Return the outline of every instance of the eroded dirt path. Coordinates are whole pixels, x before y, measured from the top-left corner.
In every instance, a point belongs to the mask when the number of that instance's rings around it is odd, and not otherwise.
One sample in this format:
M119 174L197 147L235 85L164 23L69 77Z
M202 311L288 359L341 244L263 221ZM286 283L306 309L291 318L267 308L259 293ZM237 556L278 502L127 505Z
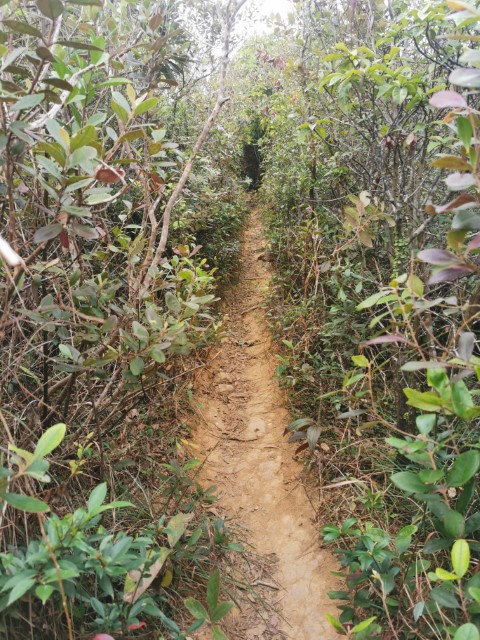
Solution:
M338 568L331 556L318 546L318 528L312 523L313 511L301 482L302 465L292 459L293 449L282 435L289 418L284 405L284 396L273 377L275 361L263 307L270 274L269 264L262 260L265 242L258 214L253 211L245 236L242 254L242 272L239 284L234 287L227 304L228 320L228 335L198 379L194 405L199 420L194 439L207 457L203 479L217 485L221 505L246 528L247 538L257 552L270 562L257 571L253 585L259 588L269 607L271 614L257 618L252 611L242 611L232 625L232 636L244 640L288 639L303 640L330 640L337 636L325 619L324 612L337 613L325 593L336 586L330 572Z

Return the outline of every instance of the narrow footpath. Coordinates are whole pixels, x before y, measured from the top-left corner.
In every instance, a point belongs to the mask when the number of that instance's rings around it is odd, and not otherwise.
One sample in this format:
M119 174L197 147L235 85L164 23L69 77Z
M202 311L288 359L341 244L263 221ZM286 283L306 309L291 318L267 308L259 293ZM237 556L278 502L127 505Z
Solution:
M339 568L333 557L319 546L318 526L313 523L313 510L301 481L302 465L293 459L294 447L287 442L282 433L289 422L284 395L274 379L275 359L264 311L265 296L271 274L264 253L265 240L258 213L254 210L251 214L242 249L242 264L239 282L229 294L226 305L228 334L197 381L193 405L197 415L194 439L205 457L204 480L217 485L220 506L245 528L246 538L260 557L269 560L258 569L253 584L260 592L270 613L259 617L255 613L255 607L243 609L230 625L229 637L244 640L290 639L295 640L332 640L338 637L324 617L324 611L339 615L325 592L337 588L331 571Z

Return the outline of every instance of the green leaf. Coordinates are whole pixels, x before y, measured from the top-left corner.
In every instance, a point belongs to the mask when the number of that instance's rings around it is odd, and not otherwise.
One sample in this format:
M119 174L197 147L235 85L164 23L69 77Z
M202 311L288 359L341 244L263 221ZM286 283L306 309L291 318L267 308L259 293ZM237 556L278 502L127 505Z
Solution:
M8 29L20 34L31 35L38 38L42 38L42 33L36 28L29 24L25 22L21 21L9 20L7 19L2 21L3 25L7 27Z
M97 157L97 150L90 146L84 146L74 150L68 159L68 167L71 168L75 167L80 166L86 170L88 170L90 166L90 161Z
M64 439L66 431L66 425L63 423L58 423L45 431L40 438L35 448L34 455L35 458L43 458L53 451Z
M89 497L88 502L88 509L89 513L94 513L103 503L106 497L107 491L107 485L105 481L93 489Z
M452 567L460 579L467 573L470 562L470 550L468 542L463 539L459 539L453 544L451 552L451 557Z
M61 0L37 0L36 4L41 13L45 16L51 20L55 20L62 14L64 10L64 6Z
M446 589L442 587L436 587L431 590L431 595L434 601L442 607L453 609L460 609L461 607L456 597L453 592Z
M402 490L411 493L424 493L429 491L429 487L422 482L419 477L417 473L407 471L405 472L400 472L392 475L391 480L394 484Z
M407 525L400 530L397 535L395 539L395 547L398 554L400 555L406 551L410 546L412 541L412 537L418 529L416 525Z
M408 88L404 87L395 86L393 89L392 94L393 101L398 105L400 105L404 102L408 95Z
M161 364L165 362L166 358L165 353L163 349L157 345L155 345L150 349L149 354L152 359L156 362Z
M456 488L465 485L478 471L480 464L480 453L475 450L470 450L457 456L451 468L448 472L446 477L446 481L449 486Z
M452 538L460 538L464 535L465 529L465 521L462 515L456 511L451 509L447 509L442 518L442 523L446 534Z
M414 621L417 622L422 615L424 611L425 607L425 602L421 601L415 605L413 612Z
M87 43L79 41L65 40L60 40L56 43L65 47L70 48L77 50L98 51L104 51L100 47Z
M22 449L10 443L9 446L9 450L13 451L18 455L22 457L29 466L32 463L34 459L34 455L32 453Z
M44 513L50 511L48 504L36 498L19 494L11 493L5 493L2 497L9 504L13 507L20 510L31 513Z
M480 604L480 588L476 587L469 587L468 592L469 590L470 595L474 598L476 602Z
M438 417L434 414L423 414L416 417L416 425L420 433L424 435L428 435L432 431L435 426Z
M228 640L227 636L226 636L219 626L214 626L212 629L212 640Z
M45 604L54 590L54 588L50 585L38 585L35 590L35 594L42 602L42 604Z
M364 309L369 308L379 303L385 296L389 295L389 293L384 291L380 291L370 296L358 305L357 304L356 310L359 311Z
M132 326L132 331L135 336L141 340L148 340L149 338L149 334L146 328L137 321L133 321Z
M113 91L112 96L117 105L119 105L128 115L130 112L130 106L128 101L121 93L117 91Z
M343 635L347 635L346 629L345 628L337 618L328 613L324 613L325 617L330 624L338 631Z
M168 291L165 294L165 302L169 311L176 315L180 313L182 306L180 302L176 296L172 292Z
M139 376L143 371L145 367L145 363L142 357L138 356L137 355L130 363L130 369L131 373L135 376Z
M123 109L112 97L111 102L111 107L116 116L117 116L122 123L126 123L128 120L128 112Z
M460 579L458 578L460 577L455 574L445 570L442 568L436 568L435 573L440 580L447 581L452 581Z
M25 578L20 582L10 591L8 599L7 606L11 605L14 602L23 596L36 582L36 578Z
M93 125L89 124L84 127L78 131L72 136L71 141L71 150L72 152L95 141L96 137L96 129Z
M444 403L443 400L433 393L431 392L420 392L414 389L406 388L405 387L404 392L408 399L407 404L426 412L440 412Z
M153 108L158 105L159 99L154 97L150 97L143 101L134 108L133 114L136 116L140 115Z
M434 368L427 371L427 381L429 385L436 389L436 390L440 395L444 389L444 388L448 386L449 382L448 376L443 368Z
M361 622L355 626L350 630L354 633L358 633L366 629L375 621L377 616L373 616Z
M217 622L227 615L233 607L235 603L226 601L219 604L212 613L211 611L210 618L211 622Z
M45 96L43 92L38 94L30 94L25 96L21 98L10 107L10 110L15 111L19 111L29 109L34 107L40 104L43 100Z
M363 368L368 368L369 364L368 360L365 356L361 355L354 355L356 356L352 356L352 361L354 365Z
M456 119L457 128L459 137L463 144L466 150L470 149L473 132L472 126L468 118L459 115Z
M197 600L191 597L184 599L185 606L190 613L195 619L200 620L208 620L208 614L206 610L202 604Z
M472 623L465 623L458 628L454 635L453 640L480 640L480 634L476 626Z
M218 568L210 574L207 587L207 602L210 613L216 609L218 602L220 587L220 574Z
M469 409L470 409L474 406L472 398L470 393L464 381L460 380L452 386L452 403L454 411L459 417L465 417Z

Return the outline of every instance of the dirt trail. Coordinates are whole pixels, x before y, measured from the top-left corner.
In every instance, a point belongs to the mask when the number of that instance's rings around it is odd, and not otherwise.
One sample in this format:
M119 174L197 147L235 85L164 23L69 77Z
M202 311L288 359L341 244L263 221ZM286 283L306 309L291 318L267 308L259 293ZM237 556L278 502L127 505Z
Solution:
M284 405L284 396L273 377L275 362L263 308L270 270L262 255L265 240L258 213L253 210L243 243L241 281L231 292L227 306L229 334L198 380L194 403L197 415L201 418L193 439L208 456L205 467L204 479L218 486L221 506L246 527L249 541L257 552L270 560L269 574L258 572L254 583L264 590L260 592L278 613L256 620L253 611L242 611L233 626L233 636L245 640L267 639L328 640L338 637L324 618L324 612L337 613L326 595L327 590L336 588L330 572L337 567L332 557L318 546L318 529L312 522L313 510L301 482L302 465L292 459L293 449L282 435L290 419Z

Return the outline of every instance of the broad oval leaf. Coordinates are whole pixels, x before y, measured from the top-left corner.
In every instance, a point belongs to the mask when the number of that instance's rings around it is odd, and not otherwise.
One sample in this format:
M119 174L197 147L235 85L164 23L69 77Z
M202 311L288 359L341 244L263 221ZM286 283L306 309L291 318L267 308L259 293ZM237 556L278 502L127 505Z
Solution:
M473 272L471 268L460 266L453 266L448 268L440 270L436 272L432 275L428 281L428 284L433 284L445 282L452 282L462 277L472 274Z
M448 189L452 191L458 191L475 185L476 181L475 176L470 173L466 173L454 172L445 179L444 181Z
M71 226L73 232L77 235L85 239L90 240L95 240L99 238L100 234L97 229L88 225L84 225L76 223L73 223Z
M458 68L451 72L449 76L449 82L456 85L469 88L476 88L480 87L480 69L472 68Z
M39 244L50 240L60 235L60 234L63 229L63 225L59 223L53 223L40 228L36 230L33 239L35 243Z
M62 14L64 10L64 6L61 0L37 0L36 4L38 8L44 16L51 20L55 20Z
M421 251L417 254L417 258L427 263L440 266L454 264L458 263L458 258L453 254L448 251L441 249L426 249Z
M461 607L454 593L442 587L437 587L431 590L431 594L432 598L441 606L446 608L455 609L460 609Z
M133 114L136 116L140 115L153 108L158 105L159 99L155 97L151 97L143 101L134 108Z
M366 629L376 620L377 616L373 616L359 623L355 626L353 627L352 632L354 633L358 633L365 630Z
M202 604L194 598L190 597L184 600L185 606L189 612L195 619L200 620L208 620L208 614L206 610Z
M40 438L35 448L34 455L35 459L43 458L53 451L64 439L66 431L66 425L63 423L59 423L54 425L45 431Z
M31 25L23 21L18 21L6 19L2 21L2 24L8 28L8 29L20 34L31 35L38 38L42 38L42 33L37 29Z
M6 502L13 507L20 510L31 513L44 513L50 511L48 504L36 498L14 493L7 493L2 496L5 501Z
M470 450L457 456L451 468L447 473L446 480L448 486L456 488L463 486L476 474L480 466L480 453L475 450Z
M391 480L394 484L402 490L406 492L413 493L424 493L429 491L429 487L422 482L418 476L418 474L410 471L406 471L404 472L400 472L392 475Z
M445 108L466 108L467 104L466 99L462 95L457 92L450 90L443 90L437 92L433 94L429 101L430 105L436 108L442 109Z
M102 166L96 170L95 175L95 179L106 184L115 184L121 182L125 175L125 170L118 168L113 168Z
M105 481L94 488L91 493L88 500L88 511L91 513L96 511L103 503L106 497L107 491L107 485Z
M468 570L470 562L470 550L468 542L463 539L459 539L453 544L451 554L451 560L453 569L459 578L462 578Z
M131 373L135 376L139 376L143 371L145 367L145 363L142 357L138 356L137 356L130 362L130 366L129 366Z
M36 94L30 94L25 96L21 98L10 107L10 111L17 111L26 110L34 107L39 105L43 100L46 94L42 93Z
M458 628L454 635L453 640L480 640L480 634L477 627L472 623L465 623Z

